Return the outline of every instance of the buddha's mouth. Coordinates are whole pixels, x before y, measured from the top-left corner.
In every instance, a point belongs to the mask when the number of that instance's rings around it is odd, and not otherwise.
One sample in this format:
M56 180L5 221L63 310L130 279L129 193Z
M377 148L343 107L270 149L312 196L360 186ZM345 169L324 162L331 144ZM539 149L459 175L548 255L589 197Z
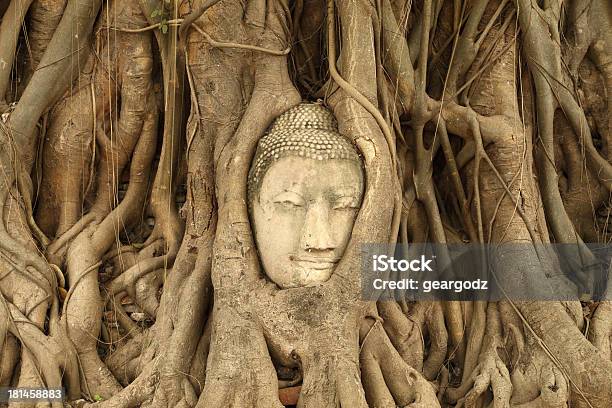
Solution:
M339 262L339 258L319 257L294 257L296 256L290 258L299 265L305 268L319 270L324 270L334 268L337 263Z

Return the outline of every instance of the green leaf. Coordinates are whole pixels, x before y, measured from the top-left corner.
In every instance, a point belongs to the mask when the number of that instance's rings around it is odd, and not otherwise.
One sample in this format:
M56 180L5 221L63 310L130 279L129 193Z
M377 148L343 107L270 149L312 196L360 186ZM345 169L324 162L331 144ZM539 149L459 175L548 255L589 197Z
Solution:
M161 13L162 12L158 9L155 9L151 14L151 18L154 18L160 15Z
M164 35L165 34L168 32L168 25L166 24L162 24L161 27L161 31Z
M101 396L97 394L95 395L94 396L94 400L97 402L99 402L103 400L103 396L102 398Z

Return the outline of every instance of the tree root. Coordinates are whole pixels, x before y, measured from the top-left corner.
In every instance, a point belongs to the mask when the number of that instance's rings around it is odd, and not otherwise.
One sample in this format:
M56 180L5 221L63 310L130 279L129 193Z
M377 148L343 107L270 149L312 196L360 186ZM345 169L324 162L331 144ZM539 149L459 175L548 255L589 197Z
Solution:
M607 359L612 361L612 301L605 301L598 304L591 320L591 325L588 335L589 341L602 353L602 358Z
M131 179L125 199L95 229L89 228L77 236L67 252L67 269L73 295L71 299L67 299L64 308L66 312L66 322L69 328L69 334L82 358L86 378L91 384L84 391L91 396L98 395L108 398L120 389L112 375L100 360L97 354L96 343L102 311L99 291L97 274L86 274L91 265L96 265L112 244L114 240L114 233L120 225L129 225L138 213L143 204L143 196L146 189L149 169L155 150L156 112L152 112L143 129L143 133L135 149L131 167Z
M498 356L498 348L502 347L501 335L502 335L497 305L490 303L487 310L487 318L485 340L475 368L469 373L469 377L457 388L451 388L446 391L447 398L452 403L457 402L457 407L474 408L478 402L490 386L493 392L493 407L498 408L509 408L513 390L509 372L505 362ZM476 333L476 326L472 328Z
M440 406L434 389L420 373L405 363L389 340L385 331L376 321L373 325L367 325L361 329L363 340L360 356L361 372L361 380L364 386L366 397L370 407L394 407L398 406L413 408L431 408Z

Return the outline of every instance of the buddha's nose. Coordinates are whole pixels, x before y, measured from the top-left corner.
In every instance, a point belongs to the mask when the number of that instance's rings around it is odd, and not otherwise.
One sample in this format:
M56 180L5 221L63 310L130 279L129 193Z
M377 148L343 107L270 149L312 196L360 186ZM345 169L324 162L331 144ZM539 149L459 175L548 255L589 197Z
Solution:
M328 206L321 202L310 204L306 213L301 238L301 248L308 251L317 250L334 250L337 246L332 236L331 226L329 222L329 210Z

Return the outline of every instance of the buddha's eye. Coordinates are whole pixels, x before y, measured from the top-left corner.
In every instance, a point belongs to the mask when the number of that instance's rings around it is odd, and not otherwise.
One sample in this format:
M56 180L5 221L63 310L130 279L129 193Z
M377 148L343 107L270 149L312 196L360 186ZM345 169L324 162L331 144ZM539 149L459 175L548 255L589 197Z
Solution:
M290 208L297 208L302 207L299 203L293 202L289 200L284 200L286 201L277 202L277 204L279 204L285 207Z
M332 208L335 210L356 210L359 208L358 201L355 197L347 196L337 197L333 204Z
M305 206L305 201L299 194L292 192L283 192L276 196L273 200L275 204L287 209L295 209L300 208Z

